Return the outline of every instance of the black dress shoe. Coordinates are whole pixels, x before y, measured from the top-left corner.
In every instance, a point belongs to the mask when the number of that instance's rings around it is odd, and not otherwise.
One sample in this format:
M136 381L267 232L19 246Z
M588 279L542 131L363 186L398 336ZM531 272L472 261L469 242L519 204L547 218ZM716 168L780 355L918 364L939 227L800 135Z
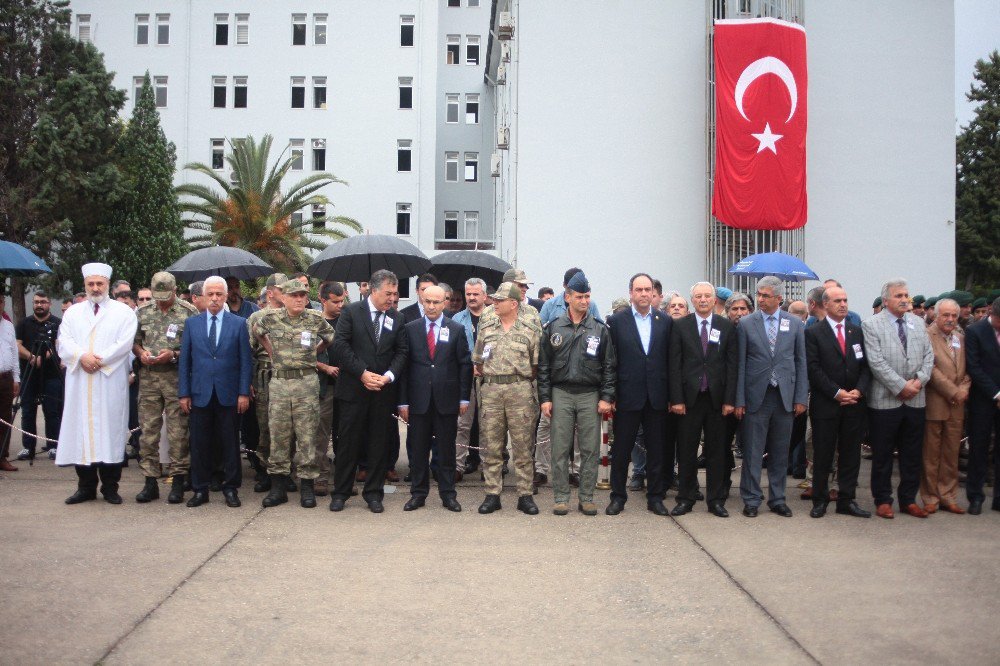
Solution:
M209 491L214 492L220 492L222 489L222 482L214 478L210 483Z
M820 518L826 515L827 507L827 502L819 502L814 505L810 512L810 517L815 518Z
M971 500L968 508L967 513L971 515L980 515L982 511L983 500Z
M499 495L488 494L478 509L479 514L489 514L502 508Z
M711 513L716 516L721 518L725 518L729 517L729 513L721 502L716 501L709 504L708 508Z
M186 506L191 507L197 507L209 502L209 493L204 491L195 491L191 498L187 501Z
M78 489L76 492L65 500L65 504L76 504L97 499L96 498L96 491L86 491Z
M783 517L792 517L792 512L790 508L786 504L782 503L783 504L777 504L769 507L770 511L779 515Z
M704 501L705 498L703 493L699 490L696 490L695 495L695 500L698 501Z
M231 488L229 489L224 488L223 490L226 506L233 508L241 507L241 501L239 498L236 490Z
M679 501L676 505L671 511L671 516L682 516L690 512L693 507L693 503L686 501Z
M666 508L663 502L659 500L655 500L647 503L647 508L648 510L659 516L668 516L669 512Z
M462 508L459 502L454 498L447 498L442 500L442 504L447 510L454 512L460 512Z
M120 495L117 491L103 491L102 494L105 501L111 504L115 505L122 504L123 501Z
M608 505L605 511L606 515L617 515L621 513L624 509L624 503L617 499L612 499Z
M742 511L743 515L747 517L754 518L758 516L758 507L747 505L745 505Z
M863 518L870 518L872 514L868 511L862 509L853 500L846 504L838 504L836 508L836 513Z
M421 508L425 506L425 498L421 497L412 497L404 504L403 511L412 511Z
M634 492L638 492L643 490L645 486L645 477L640 475L634 475L631 480L628 486L628 490Z
M464 466L462 470L464 474L471 474L477 470L478 467L479 466L471 462L467 461Z
M528 515L538 515L539 510L531 495L526 495L519 497L517 505L518 510Z
M408 483L412 482L412 477L411 473L408 472L403 478L403 482Z
M330 501L329 507L330 511L338 512L344 510L345 506L345 501L338 497L332 497Z
M574 488L579 488L580 482L580 478L579 474L570 473L568 479L569 485Z
M381 501L382 500L374 499L367 503L369 510L373 513L381 513L384 511L384 507Z

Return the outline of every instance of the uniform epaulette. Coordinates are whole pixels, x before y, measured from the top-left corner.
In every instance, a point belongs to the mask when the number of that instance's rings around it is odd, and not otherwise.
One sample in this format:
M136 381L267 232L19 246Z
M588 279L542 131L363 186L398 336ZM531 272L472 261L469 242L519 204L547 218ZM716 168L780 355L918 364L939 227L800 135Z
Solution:
M182 299L177 299L174 303L181 305L182 309L186 309L195 314L199 314L200 312L197 307L190 303Z

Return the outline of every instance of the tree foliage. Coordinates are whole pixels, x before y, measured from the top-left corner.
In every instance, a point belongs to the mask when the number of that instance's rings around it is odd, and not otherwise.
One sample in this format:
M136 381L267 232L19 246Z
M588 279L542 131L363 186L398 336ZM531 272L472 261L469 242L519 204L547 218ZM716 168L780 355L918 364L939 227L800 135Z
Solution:
M176 188L177 195L188 198L181 201L181 211L192 214L187 226L198 233L187 240L195 248L218 245L239 247L254 254L277 269L285 271L305 270L311 261L306 249L322 250L332 241L346 238L348 229L359 233L363 227L355 220L344 216L294 219L293 214L316 205L332 206L330 200L317 191L331 184L347 184L329 173L317 173L300 180L283 193L280 185L292 167L292 158L281 154L275 164L268 166L273 137L266 134L258 144L252 137L232 141L226 159L232 171L231 178L205 164L191 162L185 168L210 178L220 188L219 192L206 185L195 183L182 184Z
M105 249L104 260L114 268L116 278L125 279L136 288L147 284L152 274L167 267L185 253L184 229L173 188L176 154L174 145L167 140L161 127L150 78L147 72L132 115L117 145L115 157L122 176L123 194L107 219L99 227L98 236Z
M994 51L986 58L976 62L973 84L966 98L979 103L974 118L960 133L957 140L956 219L957 283L970 290L975 287L986 289L1000 286L1000 53Z

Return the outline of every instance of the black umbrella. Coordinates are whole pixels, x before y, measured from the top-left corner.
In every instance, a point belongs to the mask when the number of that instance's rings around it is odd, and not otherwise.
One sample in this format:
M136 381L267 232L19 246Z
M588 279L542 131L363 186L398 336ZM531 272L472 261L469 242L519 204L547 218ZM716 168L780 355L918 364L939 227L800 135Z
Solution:
M512 267L509 263L487 252L471 250L455 250L442 253L432 258L430 271L441 281L447 283L456 289L464 291L464 282L471 278L479 278L483 280L489 285L495 287L502 282L503 274Z
M212 275L224 277L235 277L241 280L250 280L276 272L273 268L251 253L236 247L220 246L213 246L192 251L165 269L178 279L189 282L202 280Z
M331 244L319 254L307 270L308 274L321 280L335 280L343 282L354 282L367 281L374 272L381 269L389 270L402 280L426 271L432 263L415 245L394 236L376 234L352 236Z

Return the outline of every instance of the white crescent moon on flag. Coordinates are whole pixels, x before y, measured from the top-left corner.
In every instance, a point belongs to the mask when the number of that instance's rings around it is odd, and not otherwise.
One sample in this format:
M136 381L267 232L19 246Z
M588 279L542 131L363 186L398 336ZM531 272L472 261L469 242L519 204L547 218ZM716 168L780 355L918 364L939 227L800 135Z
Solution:
M791 120L795 112L797 104L797 88L794 76L786 64L779 59L772 56L768 56L759 59L747 66L741 74L735 87L734 95L737 107L741 115L748 121L750 121L743 109L743 97L748 87L758 78L766 74L773 74L779 77L786 86L789 92L791 101L791 108L786 123Z

